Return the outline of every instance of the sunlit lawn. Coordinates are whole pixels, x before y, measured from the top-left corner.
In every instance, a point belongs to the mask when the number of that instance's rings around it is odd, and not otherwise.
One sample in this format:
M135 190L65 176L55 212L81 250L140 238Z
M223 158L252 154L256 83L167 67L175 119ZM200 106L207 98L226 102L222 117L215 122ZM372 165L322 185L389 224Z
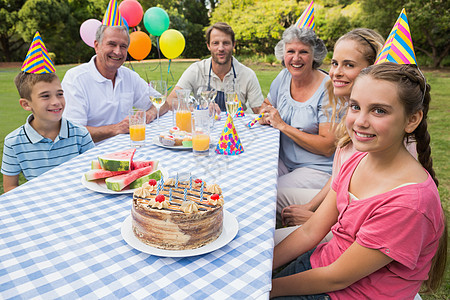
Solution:
M432 143L432 152L434 167L440 182L439 191L443 205L448 215L450 204L450 184L449 180L450 174L449 166L450 162L450 134L449 136L450 120L449 116L450 108L448 98L450 94L450 71L424 71L431 88L432 100L429 115L429 127ZM24 123L28 113L21 108L18 103L18 94L13 81L20 68L0 68L0 88L2 92L0 96L0 137L1 155L3 151L3 140L7 134ZM145 80L163 79L167 80L169 86L174 86L182 73L192 62L186 62L174 61L169 65L167 61L156 62L126 63L128 67L132 66ZM268 93L271 83L281 69L279 65L272 66L264 63L249 65L257 74L264 96ZM450 294L449 269L447 267L447 274L445 282L437 294L433 296L421 295L425 299L447 299ZM73 67L73 65L56 66L57 73L61 79L69 68ZM0 194L3 193L3 179L0 178ZM25 181L22 177L21 182Z

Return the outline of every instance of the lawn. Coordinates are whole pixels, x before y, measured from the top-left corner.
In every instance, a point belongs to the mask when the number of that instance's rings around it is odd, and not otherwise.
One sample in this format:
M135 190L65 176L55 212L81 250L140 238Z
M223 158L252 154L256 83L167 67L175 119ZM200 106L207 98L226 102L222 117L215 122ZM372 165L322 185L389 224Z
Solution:
M431 137L432 152L434 167L440 182L439 191L444 208L448 216L450 205L450 172L449 167L450 159L449 155L450 143L450 137L448 133L450 126L448 94L450 96L450 70L423 70L431 87L432 100L429 113L429 120L428 124ZM17 89L12 81L21 68L20 67L0 68L0 90L3 91L0 100L0 143L1 153L3 153L3 140L7 134L24 123L28 113L19 106ZM169 86L174 86L182 73L192 62L180 61L171 62L170 67L166 60L149 62L127 63L125 65L132 68L147 80L158 79L162 78L167 80ZM264 96L268 93L271 83L281 69L280 65L272 65L263 63L253 64L249 65L257 74ZM421 295L425 299L446 299L450 293L450 271L447 267L447 274L445 282L437 294L433 296L427 295ZM75 65L56 65L57 74L62 79L66 71ZM0 178L0 194L3 194L3 180Z

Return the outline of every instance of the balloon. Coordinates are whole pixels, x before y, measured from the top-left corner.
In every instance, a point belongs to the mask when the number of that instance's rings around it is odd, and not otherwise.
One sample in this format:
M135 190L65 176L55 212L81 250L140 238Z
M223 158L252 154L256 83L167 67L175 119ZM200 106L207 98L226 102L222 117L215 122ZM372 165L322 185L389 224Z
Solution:
M94 47L94 44L96 32L98 28L101 24L101 21L94 19L89 19L82 23L80 27L80 35L82 39L88 46L93 47Z
M155 36L159 36L168 29L170 23L168 14L162 9L158 7L152 7L147 10L144 15L144 25L148 32L153 35Z
M185 40L183 35L178 31L174 29L170 29L165 31L164 31L160 38L159 44L161 52L163 53L166 58L171 59L178 57L183 51L185 47Z
M135 31L130 34L130 44L128 50L129 54L135 59L137 60L141 60L147 57L150 52L152 45L150 37L145 33L141 31Z
M130 27L134 27L138 25L141 21L143 16L143 9L140 3L136 1L130 0L124 0L119 6L119 10L121 14L121 15L127 22Z

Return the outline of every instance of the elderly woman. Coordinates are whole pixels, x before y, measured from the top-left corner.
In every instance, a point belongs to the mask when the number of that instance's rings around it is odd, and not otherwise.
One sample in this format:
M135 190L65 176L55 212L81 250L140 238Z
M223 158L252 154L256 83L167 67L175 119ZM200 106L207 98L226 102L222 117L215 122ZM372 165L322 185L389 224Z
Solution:
M262 106L263 117L259 123L268 124L281 131L280 141L278 190L285 188L298 188L321 189L329 179L332 168L333 155L335 148L335 136L331 129L330 117L332 112L325 113L324 108L328 102L328 97L325 83L330 79L328 75L318 69L326 55L327 51L323 41L317 37L311 29L292 26L286 29L275 48L275 54L285 68L280 72L271 85L269 93Z

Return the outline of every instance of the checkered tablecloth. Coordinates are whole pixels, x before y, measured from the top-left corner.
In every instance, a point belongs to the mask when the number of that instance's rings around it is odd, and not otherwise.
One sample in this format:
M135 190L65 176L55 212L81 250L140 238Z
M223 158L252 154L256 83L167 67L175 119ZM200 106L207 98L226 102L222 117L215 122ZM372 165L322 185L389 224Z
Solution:
M194 157L192 152L166 149L152 144L151 140L158 132L156 121L147 126L147 146L136 151L135 160L159 160L162 167L175 177L176 172L189 172L209 183L217 183L221 186L225 199L225 209L234 215L240 224L237 236L225 246L208 254L180 258L160 257L143 253L129 246L121 236L121 224L130 213L132 194L114 195L91 191L81 184L82 174L90 169L90 161L96 159L98 155L129 149L129 135L119 135L6 194L0 195L0 298L7 299L57 298L74 299L78 298L93 299L250 299L266 296L271 287L271 273L276 201L276 186L279 137L279 132L271 127L257 124L253 129L248 129L245 124L251 120L250 116L235 119L235 125L245 151L236 157L213 154L208 157ZM171 112L161 118L160 127L167 128L172 126ZM214 136L218 140L226 118L222 115L222 121L215 123Z

